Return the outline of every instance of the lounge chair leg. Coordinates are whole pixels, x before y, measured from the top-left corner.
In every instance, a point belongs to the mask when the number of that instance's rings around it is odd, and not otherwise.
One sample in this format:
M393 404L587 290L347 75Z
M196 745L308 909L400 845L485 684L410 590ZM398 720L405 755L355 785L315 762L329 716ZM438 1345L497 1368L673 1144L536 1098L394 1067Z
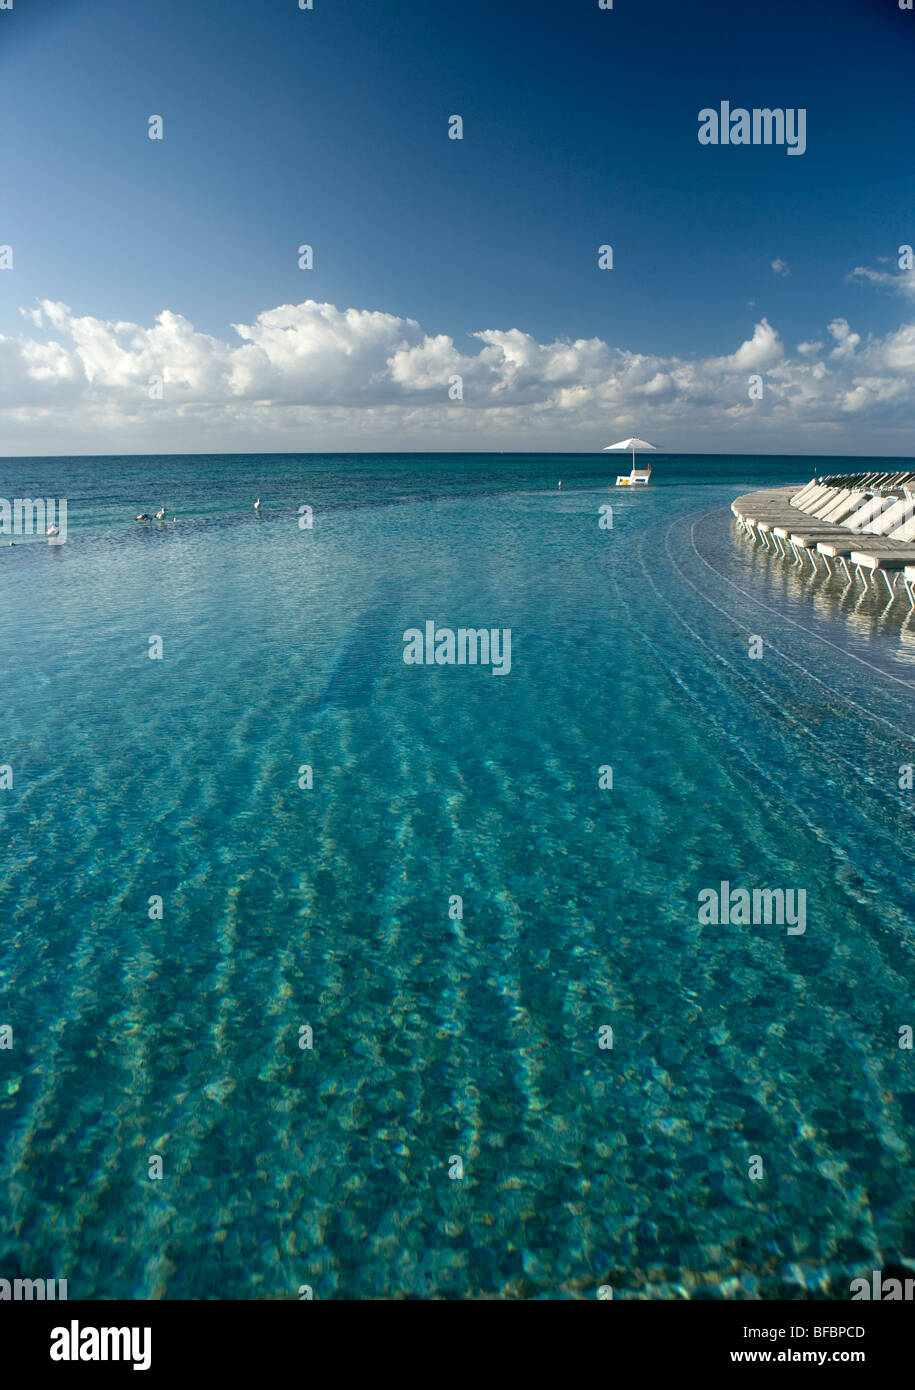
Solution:
M831 577L832 574L832 570L829 564L828 558L824 555L822 555L824 564L826 568L827 572Z
M910 609L915 609L915 596L913 596L913 589L915 585L912 580L904 579L904 585L910 604Z
M882 574L891 598L895 598L895 592L893 584L891 584L886 571L880 570L879 572Z
M849 583L853 582L851 574L849 570L844 556L839 555L839 560L842 565Z

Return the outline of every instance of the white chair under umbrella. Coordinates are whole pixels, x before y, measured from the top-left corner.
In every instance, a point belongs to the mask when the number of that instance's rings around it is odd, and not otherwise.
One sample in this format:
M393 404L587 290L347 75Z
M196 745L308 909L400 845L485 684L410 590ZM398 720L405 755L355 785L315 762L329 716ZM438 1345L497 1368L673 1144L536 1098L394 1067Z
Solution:
M632 452L632 470L630 475L617 475L616 486L647 484L650 479L651 468L649 463L647 469L637 469L635 465L635 451L655 451L657 447L634 436L605 447L605 451Z

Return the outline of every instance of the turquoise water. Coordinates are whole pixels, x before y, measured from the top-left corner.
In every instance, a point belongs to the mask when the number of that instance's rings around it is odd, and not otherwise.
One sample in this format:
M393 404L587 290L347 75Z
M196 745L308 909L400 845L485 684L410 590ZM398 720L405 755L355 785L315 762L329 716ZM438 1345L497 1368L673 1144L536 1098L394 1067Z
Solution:
M897 1040L913 1013L913 792L899 789L899 768L915 759L915 628L906 603L797 570L762 551L734 529L728 504L740 492L855 466L855 460L657 458L651 489L607 491L618 464L598 456L412 456L0 460L0 496L67 496L68 544L0 546L1 763L13 766L14 787L0 791L0 1023L13 1026L14 1047L0 1051L0 1277L67 1277L71 1298L295 1298L304 1283L319 1297L593 1298L604 1283L619 1297L848 1297L849 1279L914 1253L915 1064ZM405 666L402 633L432 618L439 626L511 628L512 672L496 679L486 667ZM720 883L805 890L807 929L699 924L698 894ZM131 518L163 503L176 521L142 526ZM298 505L314 506L314 529L298 529ZM599 506L611 502L613 530L599 529ZM613 766L613 790L597 786L602 765ZM162 895L162 920L149 919L150 896Z

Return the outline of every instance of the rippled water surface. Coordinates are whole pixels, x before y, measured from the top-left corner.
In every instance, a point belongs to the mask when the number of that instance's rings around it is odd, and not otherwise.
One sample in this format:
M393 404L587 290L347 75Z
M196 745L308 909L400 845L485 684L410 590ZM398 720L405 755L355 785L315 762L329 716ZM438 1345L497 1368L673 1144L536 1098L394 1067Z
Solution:
M13 767L13 787L0 792L0 1023L13 1027L14 1047L0 1051L0 1277L67 1277L71 1297L295 1298L304 1283L320 1298L429 1297L588 1298L609 1283L618 1297L848 1297L849 1279L914 1253L915 1072L898 1030L915 1024L912 799L903 769L915 760L915 629L906 600L804 573L756 548L734 528L728 505L738 493L839 468L810 460L660 458L650 489L607 491L617 468L600 455L0 460L0 493L68 497L69 541L0 548L0 763ZM512 671L403 664L403 631L432 619L441 627L511 628ZM807 928L700 924L697 895L720 884L805 890ZM132 516L163 503L176 521L139 525ZM314 507L314 528L299 529L298 505Z

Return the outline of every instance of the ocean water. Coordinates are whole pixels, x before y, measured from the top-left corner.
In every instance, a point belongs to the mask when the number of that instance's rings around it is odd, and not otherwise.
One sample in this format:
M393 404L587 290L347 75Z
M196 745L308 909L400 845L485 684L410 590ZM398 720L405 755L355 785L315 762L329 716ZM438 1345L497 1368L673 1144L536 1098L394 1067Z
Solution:
M848 1298L850 1279L914 1254L915 1064L898 1031L915 1023L912 817L915 798L900 770L915 761L915 626L906 601L792 568L737 533L728 506L738 493L873 461L658 456L650 489L612 490L613 456L271 456L0 460L0 495L68 497L68 543L0 545L0 763L13 767L13 787L0 791L0 1022L13 1028L13 1047L0 1050L0 1277L67 1277L71 1298L297 1298L304 1284L319 1298L593 1298L604 1284L619 1298ZM512 670L404 664L403 632L425 625L510 628ZM806 930L699 922L699 893L722 882L806 892ZM134 523L163 503L172 522ZM313 529L298 527L299 505L314 507Z

